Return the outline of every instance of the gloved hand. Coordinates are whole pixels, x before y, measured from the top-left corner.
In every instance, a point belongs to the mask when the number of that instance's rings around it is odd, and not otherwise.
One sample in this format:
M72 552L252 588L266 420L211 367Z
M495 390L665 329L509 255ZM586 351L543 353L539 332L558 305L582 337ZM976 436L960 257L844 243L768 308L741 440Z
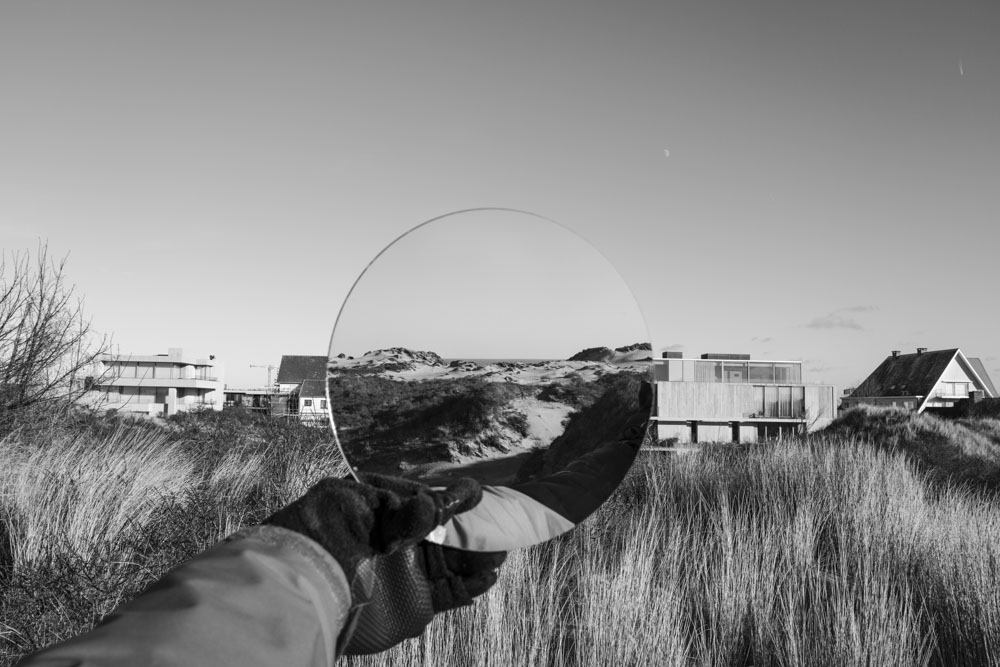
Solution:
M374 558L371 562L374 586L368 604L362 605L350 621L341 653L351 655L375 653L387 649L403 639L419 635L436 613L471 604L473 598L485 592L497 581L496 569L505 561L506 552L468 552L423 541L415 545L409 545L390 554Z
M348 623L338 639L338 652L369 653L383 650L422 632L436 612L471 603L471 598L489 588L496 580L495 570L502 562L505 554L448 554L442 547L422 541L433 529L480 502L482 491L477 481L462 479L443 490L435 490L419 482L368 473L361 483L350 479L325 478L314 486L302 497L271 516L263 522L299 532L320 544L338 561L350 585L352 598Z

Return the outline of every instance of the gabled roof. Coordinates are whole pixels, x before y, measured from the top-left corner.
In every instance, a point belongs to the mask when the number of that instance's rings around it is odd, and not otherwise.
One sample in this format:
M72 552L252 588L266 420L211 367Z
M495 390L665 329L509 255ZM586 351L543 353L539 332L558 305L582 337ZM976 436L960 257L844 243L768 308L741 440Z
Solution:
M314 380L325 381L326 377L327 356L321 356L283 355L279 367L277 379L277 384L293 384L300 383L306 380Z
M851 394L850 398L869 397L918 396L927 397L959 349L950 349L889 356Z
M968 358L968 360L990 392L996 397L997 393L996 389L990 377L987 372L985 367L979 358Z
M301 398L325 398L325 383L321 380L305 380L299 388L298 393Z

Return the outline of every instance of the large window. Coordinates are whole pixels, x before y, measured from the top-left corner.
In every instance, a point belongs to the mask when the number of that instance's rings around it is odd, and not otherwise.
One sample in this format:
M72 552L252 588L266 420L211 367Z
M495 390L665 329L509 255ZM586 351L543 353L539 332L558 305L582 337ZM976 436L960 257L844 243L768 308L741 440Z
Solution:
M778 390L779 412L778 417L789 418L792 416L791 405L791 387L779 387Z
M765 386L755 386L755 405L759 408L755 411L759 417L774 418L802 418L805 414L805 388L788 386Z
M722 362L718 361L694 361L694 381L701 382L722 382Z
M747 366L747 362L741 362L725 361L723 368L723 373L724 381L728 383L742 383L747 382L748 378Z
M776 417L778 414L778 403L779 399L778 394L778 387L774 386L764 387L764 399L763 412L765 417Z
M774 363L775 383L796 383L801 382L801 368L800 364L784 363Z
M800 386L791 388L792 394L792 417L805 417L805 388Z
M748 371L750 382L774 383L774 371L773 364L769 363L751 362Z

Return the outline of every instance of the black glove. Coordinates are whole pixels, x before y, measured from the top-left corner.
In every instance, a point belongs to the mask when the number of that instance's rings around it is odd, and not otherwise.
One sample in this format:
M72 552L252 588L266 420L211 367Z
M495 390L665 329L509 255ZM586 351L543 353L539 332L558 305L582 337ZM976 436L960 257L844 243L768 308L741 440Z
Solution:
M467 552L423 541L403 548L390 554L374 558L371 562L374 584L369 603L361 606L351 619L342 639L347 638L338 652L349 655L368 654L384 650L407 638L419 635L436 613L471 604L473 598L485 592L497 581L496 569L505 561L506 552Z
M474 506L481 500L481 487L472 479L463 479L441 491L417 482L373 474L362 476L362 483L349 479L324 478L304 495L263 522L299 532L320 544L338 561L350 585L352 598L349 619L338 640L338 655L346 649L355 654L381 651L422 632L435 613L468 603L495 582L495 569L502 563L504 555L470 554L446 549L420 540L455 515Z

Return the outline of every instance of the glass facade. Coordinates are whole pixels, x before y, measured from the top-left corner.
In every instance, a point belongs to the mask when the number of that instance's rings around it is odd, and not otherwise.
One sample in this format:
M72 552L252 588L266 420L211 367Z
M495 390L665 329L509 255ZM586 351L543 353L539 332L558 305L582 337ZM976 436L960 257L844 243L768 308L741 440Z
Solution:
M658 381L717 382L763 384L794 384L801 383L801 362L780 362L712 360L669 359L654 364L654 378Z

